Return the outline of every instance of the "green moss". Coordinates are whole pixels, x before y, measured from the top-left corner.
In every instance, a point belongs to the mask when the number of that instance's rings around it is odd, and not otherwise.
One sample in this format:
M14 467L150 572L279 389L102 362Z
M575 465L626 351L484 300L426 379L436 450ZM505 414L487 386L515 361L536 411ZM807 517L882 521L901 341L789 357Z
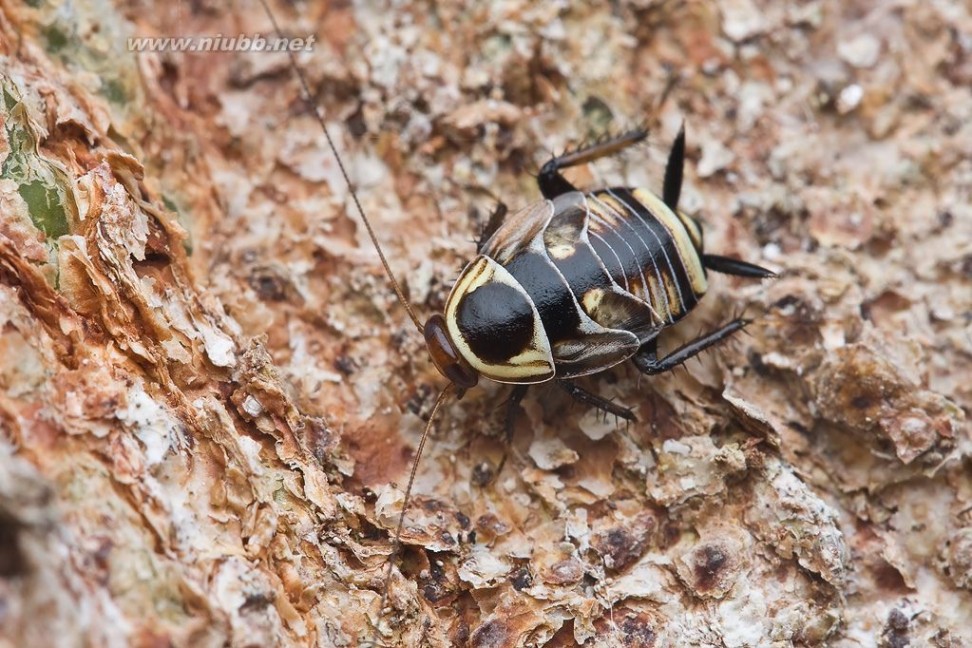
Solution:
M48 52L62 63L68 71L84 70L98 76L102 81L99 93L116 106L125 107L131 98L130 84L126 84L123 79L137 77L135 57L123 49L127 40L122 24L114 21L105 21L97 13L111 4L103 0L93 2L67 3L58 8L49 3L43 7L38 18L38 24Z
M2 88L3 108L5 112L11 111L18 102L18 101L8 90L5 84Z
M126 105L129 100L128 94L122 82L116 78L105 80L99 92L111 102L118 105Z
M69 233L67 217L62 201L62 196L58 188L47 185L38 179L18 186L18 191L28 207L29 213L33 223L38 229L42 230L49 239L59 237Z
M68 36L54 25L48 25L42 32L44 37L47 42L47 50L54 55L62 51L68 45Z
M5 129L9 152L0 165L0 177L15 182L18 186L18 192L26 204L29 216L34 226L43 232L50 242L69 233L68 216L64 206L68 190L60 180L61 172L37 152L36 139L30 128L25 108L16 97L16 91L7 79L0 79L6 124Z

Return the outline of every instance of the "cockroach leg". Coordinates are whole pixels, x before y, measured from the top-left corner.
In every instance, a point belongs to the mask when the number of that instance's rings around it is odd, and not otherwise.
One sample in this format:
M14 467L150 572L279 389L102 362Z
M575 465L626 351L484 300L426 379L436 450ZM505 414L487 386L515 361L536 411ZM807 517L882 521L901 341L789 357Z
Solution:
M493 479L498 478L504 468L512 444L516 417L517 408L527 392L529 385L516 385L512 390L507 401L507 414L505 424L505 442L502 456L494 474Z
M617 404L580 387L573 382L568 380L557 380L558 386L574 399L578 401L594 407L606 414L612 414L617 417L629 421L636 421L637 419L631 409Z
M645 343L632 359L636 367L644 374L651 375L662 373L671 370L707 349L719 343L745 327L752 320L737 318L710 333L692 340L677 349L661 359L657 359L657 338Z

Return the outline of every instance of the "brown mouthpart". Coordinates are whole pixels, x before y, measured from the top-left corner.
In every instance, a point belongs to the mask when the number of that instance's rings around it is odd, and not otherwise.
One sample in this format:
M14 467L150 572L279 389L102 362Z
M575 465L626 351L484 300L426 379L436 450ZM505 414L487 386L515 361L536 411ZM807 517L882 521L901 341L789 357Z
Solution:
M429 318L424 327L424 335L432 361L437 370L457 388L457 398L461 398L465 391L477 385L479 376L478 372L463 358L454 345L448 333L446 322L443 316L438 313Z

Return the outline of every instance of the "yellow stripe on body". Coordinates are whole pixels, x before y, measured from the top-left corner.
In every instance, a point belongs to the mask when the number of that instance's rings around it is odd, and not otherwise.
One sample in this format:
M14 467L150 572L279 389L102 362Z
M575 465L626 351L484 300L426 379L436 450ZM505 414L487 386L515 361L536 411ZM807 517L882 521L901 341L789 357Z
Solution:
M676 245L683 266L686 272L693 290L699 298L707 292L707 282L701 262L700 254L693 243L693 236L686 227L684 220L678 216L657 196L651 192L640 188L634 188L632 193L665 227L670 233ZM701 233L694 227L696 236L701 240Z
M634 246L643 246L645 253L650 253L650 249L637 230L626 219L639 217L630 211L626 205L611 195L605 193L595 197L596 213L632 248L632 252L638 259L638 253L634 250ZM644 272L645 268L639 264L641 272L645 294L641 295L631 292L633 296L648 303L662 322L672 320L669 295L671 286L667 285L659 266L659 261L651 257L651 272Z

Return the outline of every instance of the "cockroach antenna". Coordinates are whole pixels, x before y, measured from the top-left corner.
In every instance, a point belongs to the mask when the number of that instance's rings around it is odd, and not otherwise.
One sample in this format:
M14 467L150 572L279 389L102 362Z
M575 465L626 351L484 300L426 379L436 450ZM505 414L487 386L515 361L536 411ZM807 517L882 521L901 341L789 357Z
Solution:
M292 66L302 88L305 100L312 111L321 128L329 146L333 153L348 190L351 195L358 213L378 254L386 274L398 299L405 309L421 335L425 329L411 306L392 271L370 222L361 204L342 159L330 134L323 116L314 100L306 76L298 63L295 52L285 47ZM283 32L269 6L267 0L259 0L263 7L278 37L284 39Z
M536 180L543 199L508 215L500 209L480 240L476 255L458 276L440 314L435 314L422 326L392 273L294 53L287 51L307 101L323 132L396 295L424 337L433 365L450 382L438 395L415 453L384 578L380 612L384 612L417 467L438 413L451 395L460 398L482 378L514 386L507 418L507 447L512 441L516 404L530 385L554 381L575 399L626 420L635 420L634 412L575 385L573 378L596 374L629 359L644 376L667 372L741 331L750 321L740 316L662 356L658 351L659 335L693 310L708 290L707 271L757 279L774 277L773 271L738 259L704 252L702 224L678 208L686 152L684 127L678 133L669 153L661 196L640 187L616 187L582 191L560 173L565 169L619 154L647 137L644 126L569 150L543 164ZM259 0L278 35L283 35L266 0Z
M404 495L402 510L398 520L392 552L388 559L385 569L384 582L379 612L384 612L390 587L392 566L400 551L401 545L401 535L404 525L406 509L416 474L418 465L437 413L440 408L453 388L453 384L449 383L446 387L441 390L434 404L427 423L415 453Z
M366 215L321 113L313 98L308 81L293 52L287 49L291 65L300 83L305 98L324 134L361 219L378 254L386 274L400 302L419 331L430 345L434 353L441 346L432 343L442 331L435 316L424 328L406 298L387 261L369 219ZM460 397L468 387L474 384L460 371L449 377L451 382L442 389L437 397L415 453L406 487L394 537L392 550L387 560L384 576L379 614L384 612L390 588L392 567L401 549L401 537L410 496L416 475L418 465L438 412L451 393L457 388ZM283 38L283 33L267 1L260 1L278 37ZM446 362L455 361L455 358L447 358Z

